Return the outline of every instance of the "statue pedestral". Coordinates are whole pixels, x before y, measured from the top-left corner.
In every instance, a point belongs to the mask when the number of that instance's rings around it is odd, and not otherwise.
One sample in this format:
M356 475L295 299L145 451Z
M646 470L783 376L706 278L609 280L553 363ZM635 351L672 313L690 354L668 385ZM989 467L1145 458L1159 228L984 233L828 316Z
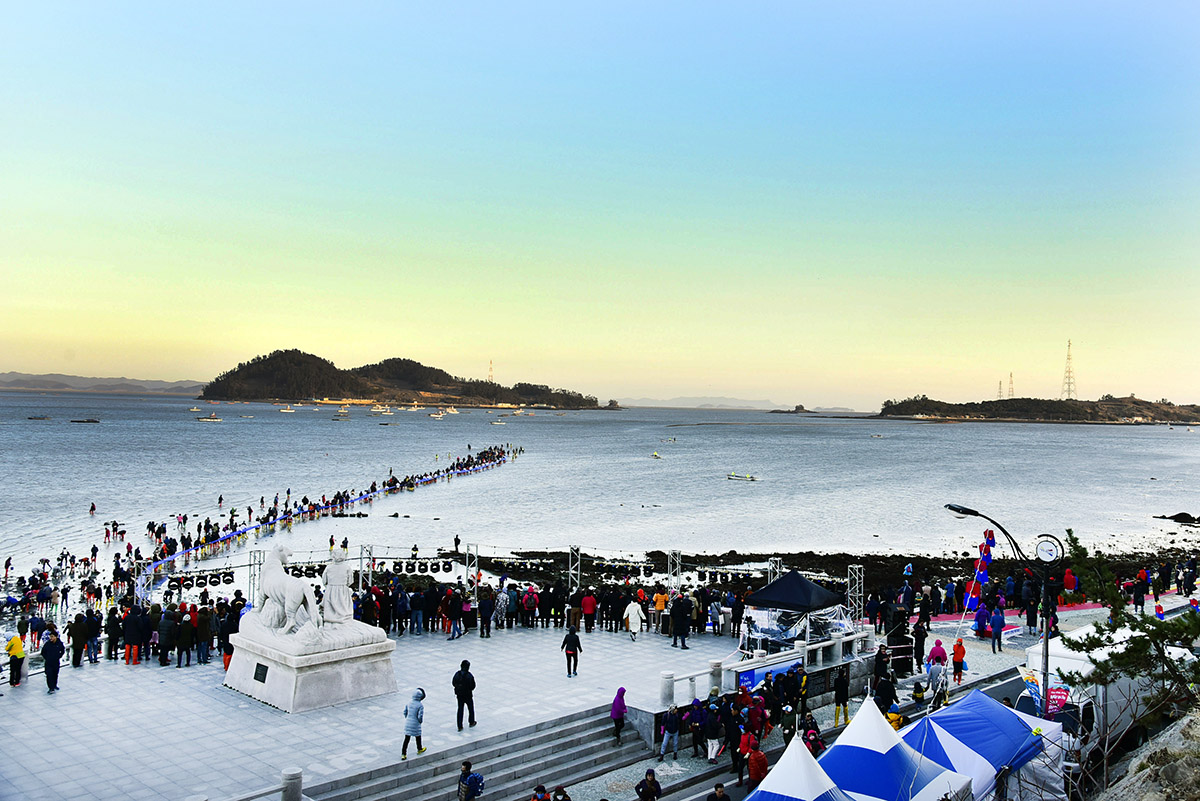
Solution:
M342 623L326 623L319 628L307 623L294 633L284 634L274 627L273 613L268 603L266 611L248 613L242 617L239 633L231 635L234 651L224 685L291 714L394 692L397 686L391 657L396 645L382 629L353 620Z

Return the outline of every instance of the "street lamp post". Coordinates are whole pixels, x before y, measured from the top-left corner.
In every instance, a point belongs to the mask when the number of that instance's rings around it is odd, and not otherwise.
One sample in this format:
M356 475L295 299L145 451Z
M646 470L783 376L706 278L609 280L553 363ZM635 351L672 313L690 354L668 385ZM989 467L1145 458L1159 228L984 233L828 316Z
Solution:
M946 504L945 508L959 518L972 517L979 517L989 522L1002 532L1018 560L1026 567L1032 570L1039 566L1042 579L1042 602L1043 630L1041 707L1040 711L1043 716L1048 712L1050 596L1049 581L1051 568L1060 562L1063 554L1063 546L1057 538L1049 535L1042 535L1035 546L1036 561L1027 557L1010 533L996 520L976 510L956 504Z

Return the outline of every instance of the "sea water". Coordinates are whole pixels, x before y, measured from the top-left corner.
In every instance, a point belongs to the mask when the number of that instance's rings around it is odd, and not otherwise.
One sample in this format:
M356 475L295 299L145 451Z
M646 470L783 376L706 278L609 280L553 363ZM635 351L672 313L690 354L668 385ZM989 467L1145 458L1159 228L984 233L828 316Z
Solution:
M390 475L424 474L493 444L521 446L525 454L496 469L381 498L362 508L369 516L302 523L272 535L296 551L327 551L329 536L402 557L416 544L424 556L451 545L455 536L487 553L580 546L597 555L636 557L648 550L721 553L816 552L961 554L974 551L984 529L979 519L957 520L942 508L948 502L973 507L997 519L1022 542L1072 527L1086 544L1123 553L1200 540L1153 515L1199 511L1200 435L1183 427L1026 424L950 424L709 410L537 411L517 416L503 410L466 409L438 420L421 410L372 417L366 407L352 407L348 421L334 421L335 407L307 405L288 415L269 403L210 404L177 397L142 397L0 391L0 557L12 556L23 573L36 558L101 546L101 563L111 562L111 547L103 546L103 521L119 520L145 553L147 521L165 522L173 535L175 514L217 521L233 506L260 514L260 498L318 498L342 490L362 490ZM728 480L729 472L754 475L756 482ZM221 423L197 422L214 411ZM99 424L70 423L88 417Z

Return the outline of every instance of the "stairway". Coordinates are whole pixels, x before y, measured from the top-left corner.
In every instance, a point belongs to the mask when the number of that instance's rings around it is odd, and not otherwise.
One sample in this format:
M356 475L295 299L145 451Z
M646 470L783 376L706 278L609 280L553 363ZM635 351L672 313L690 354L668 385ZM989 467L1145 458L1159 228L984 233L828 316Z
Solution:
M623 731L621 747L614 747L611 732L608 704L436 752L417 755L412 745L408 760L305 786L303 794L314 801L445 801L454 797L462 761L471 760L473 769L485 778L484 800L493 801L527 801L538 783L550 788L584 781L652 756L635 731Z

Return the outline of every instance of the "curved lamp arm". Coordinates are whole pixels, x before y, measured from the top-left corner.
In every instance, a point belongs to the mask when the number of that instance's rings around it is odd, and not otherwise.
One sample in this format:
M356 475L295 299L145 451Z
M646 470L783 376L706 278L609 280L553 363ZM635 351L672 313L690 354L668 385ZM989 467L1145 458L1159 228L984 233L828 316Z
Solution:
M1001 531L1018 558L1028 566L1034 563L1027 557L1010 533L996 520L976 510L956 504L946 504L945 508L957 516L961 517L976 516L988 521Z

